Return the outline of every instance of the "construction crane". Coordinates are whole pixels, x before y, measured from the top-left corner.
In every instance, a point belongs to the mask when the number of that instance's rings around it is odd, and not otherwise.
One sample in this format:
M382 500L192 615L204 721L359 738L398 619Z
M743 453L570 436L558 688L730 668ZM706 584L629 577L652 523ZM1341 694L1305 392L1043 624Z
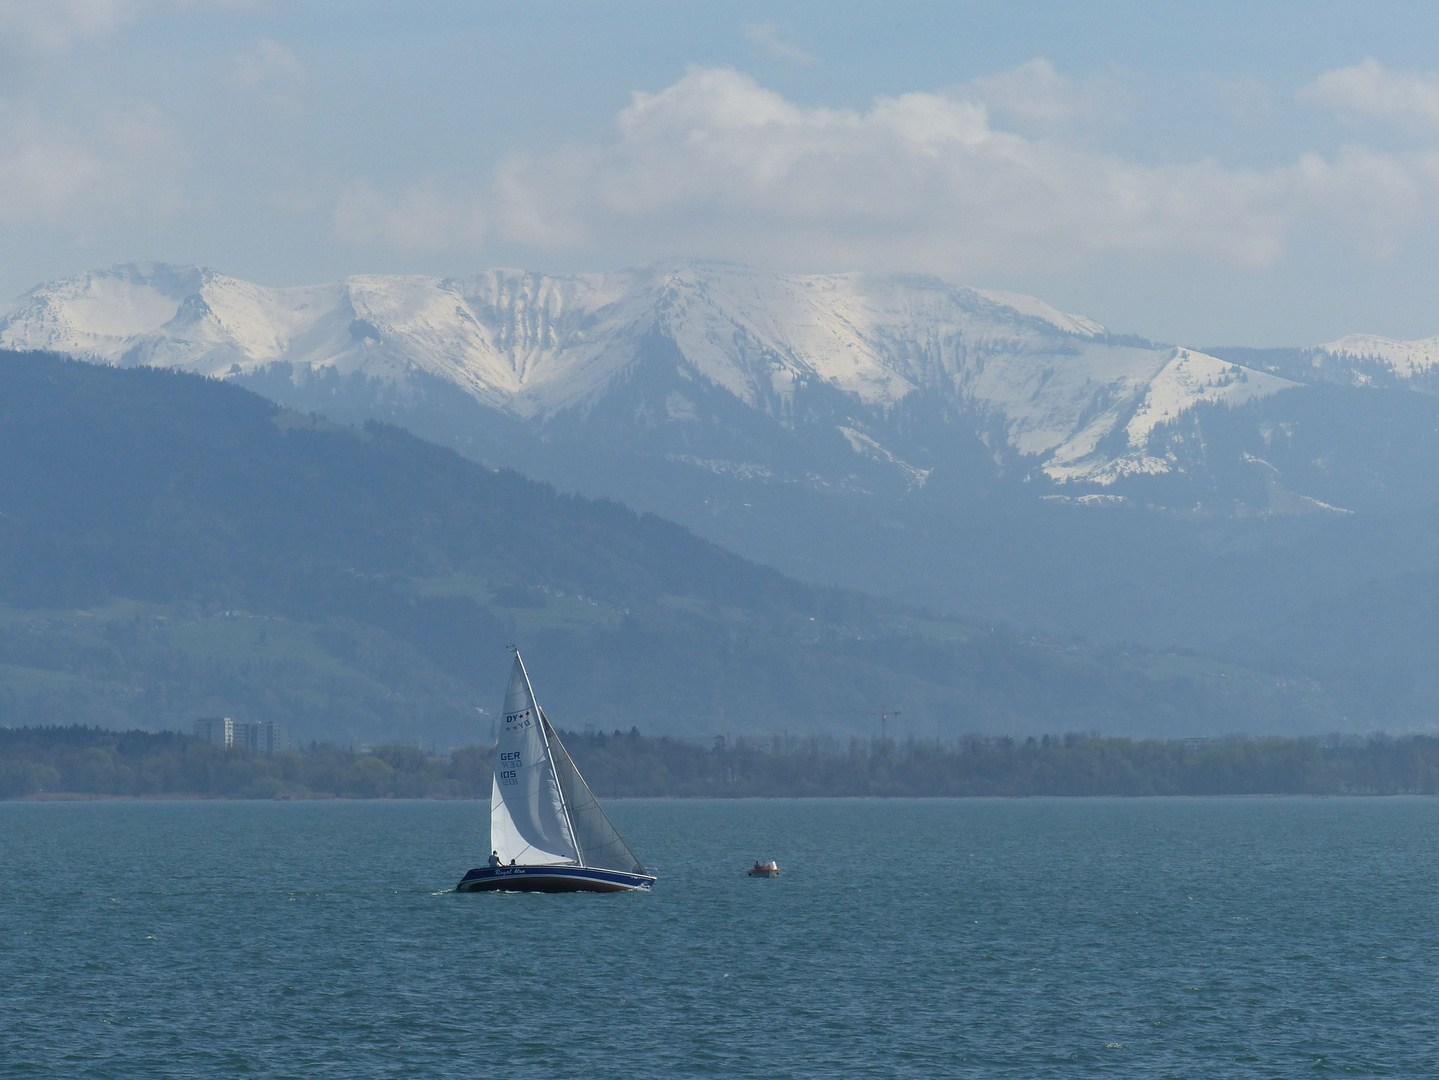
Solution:
M886 707L881 709L880 713L881 731L881 743L887 742L887 723L890 718L898 718L901 714L901 710L897 709L891 711Z
M899 717L903 711L898 709L891 709L883 705L878 711L872 708L825 713L825 715L838 717L843 716L847 717L860 716L872 719L878 716L881 726L881 742L887 740L887 725L889 720Z

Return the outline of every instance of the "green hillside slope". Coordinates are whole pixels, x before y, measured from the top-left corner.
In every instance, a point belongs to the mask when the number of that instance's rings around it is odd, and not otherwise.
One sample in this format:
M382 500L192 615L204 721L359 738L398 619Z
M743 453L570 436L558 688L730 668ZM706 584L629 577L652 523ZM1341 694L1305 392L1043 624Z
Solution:
M348 428L286 411L237 387L161 371L105 368L41 355L0 355L0 722L186 726L194 716L220 714L286 723L299 737L473 741L490 727L474 707L495 708L511 642L524 647L548 709L566 726L682 733L813 731L868 734L880 705L902 706L905 729L918 735L1073 730L1136 733L1325 730L1338 716L1316 684L1194 658L1100 651L941 620L853 593L807 586L731 555L673 524L608 503L566 496L510 472L493 472L391 427Z

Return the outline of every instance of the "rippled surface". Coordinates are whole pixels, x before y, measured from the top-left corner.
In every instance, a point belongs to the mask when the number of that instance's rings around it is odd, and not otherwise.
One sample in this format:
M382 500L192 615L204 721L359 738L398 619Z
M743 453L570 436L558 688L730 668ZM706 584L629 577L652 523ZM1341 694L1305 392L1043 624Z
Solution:
M1439 803L1413 800L614 802L611 816L661 880L652 895L459 895L449 891L485 843L487 806L473 803L0 803L0 1076L140 1076L383 1077L512 1075L603 1077L747 1076L1288 1077L1305 1074L1439 1076L1439 1025L1436 1021ZM742 871L755 857L777 858L783 877L749 880Z

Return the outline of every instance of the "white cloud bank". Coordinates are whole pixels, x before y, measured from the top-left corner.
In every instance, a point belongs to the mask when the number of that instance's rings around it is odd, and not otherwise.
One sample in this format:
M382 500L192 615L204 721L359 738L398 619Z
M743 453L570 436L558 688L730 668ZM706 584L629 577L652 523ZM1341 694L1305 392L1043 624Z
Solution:
M204 11L232 12L260 8L260 0L0 0L0 39L12 47L19 45L42 52L57 52L82 39L107 35L149 16Z
M294 115L302 110L304 94L308 83L308 72L293 50L283 43L262 37L256 39L237 54L234 61L233 82L238 88L256 95L268 106Z
M9 92L0 95L0 225L56 225L80 239L121 219L160 220L186 202L178 177L186 162L183 133L152 103L120 101L119 94L89 110L67 114L29 87L25 76L45 66L64 62L59 55L88 41L105 42L145 19L203 12L228 13L262 10L266 0L0 0L0 68ZM284 107L295 93L297 60L282 46L261 39L237 60L237 80L258 88Z
M491 236L484 212L474 199L443 192L435 183L415 184L397 199L388 199L369 182L362 180L353 183L342 193L334 217L335 231L342 238L361 245L382 245L404 250L437 251L478 249Z
M102 115L91 130L80 132L55 124L26 103L0 98L0 225L37 222L64 226L79 232L122 216L150 216L163 212L179 198L169 178L173 173L178 156L173 133L158 114L149 109L113 110Z
M1379 120L1432 133L1439 132L1439 74L1389 70L1372 58L1365 58L1360 64L1324 72L1313 82L1300 90L1297 96L1300 101L1329 109L1352 123L1367 120Z
M729 67L696 68L659 93L634 93L607 142L505 158L486 182L470 191L428 182L391 197L361 182L345 193L336 216L337 233L348 240L415 250L468 250L494 239L549 250L621 250L637 254L682 252L803 266L909 269L961 275L1068 268L1106 255L1190 259L1261 268L1279 261L1294 233L1306 229L1338 230L1365 253L1385 253L1432 211L1439 188L1439 153L1393 154L1351 145L1329 156L1309 152L1281 168L1230 168L1211 160L1152 165L1084 148L1058 134L1026 136L995 127L989 105L1055 126L1093 112L1101 98L1093 86L1068 83L1042 60L948 93L915 93L877 99L864 111L797 105ZM1332 71L1313 84L1312 99L1330 105L1373 100L1352 89L1356 77ZM1427 99L1411 85L1406 109L1422 110Z
M1004 71L977 79L947 96L958 96L983 103L990 112L1054 134L1097 122L1113 122L1123 117L1124 96L1115 80L1102 77L1076 80L1063 75L1045 58L1037 58Z
M746 39L772 58L787 60L802 64L811 64L817 62L815 57L782 38L776 25L771 22L764 23L744 23L743 32Z

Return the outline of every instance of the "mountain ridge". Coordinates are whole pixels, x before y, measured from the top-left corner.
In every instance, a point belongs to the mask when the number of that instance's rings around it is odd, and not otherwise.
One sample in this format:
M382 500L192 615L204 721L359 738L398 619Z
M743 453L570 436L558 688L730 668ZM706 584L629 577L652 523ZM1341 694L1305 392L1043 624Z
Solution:
M35 288L0 318L0 346L58 352L110 363L164 366L220 378L257 378L274 365L288 364L295 385L319 375L360 376L403 389L417 371L448 382L486 408L541 424L564 412L587 409L635 369L637 341L655 334L675 343L679 374L719 389L783 426L794 426L797 391L813 382L827 385L852 402L845 438L853 456L892 464L900 483L913 483L927 471L890 443L882 422L902 401L920 396L980 414L1001 437L996 454L1035 462L1049 480L1106 484L1131 473L1167 472L1168 462L1143 452L1154 426L1202 401L1246 401L1292 385L1283 377L1245 370L1194 350L1113 340L1100 324L1017 294L968 288L919 275L786 275L721 263L690 263L565 278L495 269L466 278L360 275L327 285L269 289L197 267L131 264ZM694 404L674 390L666 421L685 422Z
M0 341L32 340L115 364L186 368L245 387L294 410L349 424L392 423L492 468L509 468L580 495L607 498L678 523L726 549L805 581L843 586L953 612L976 626L1001 624L1120 645L1208 650L1301 618L1315 590L1342 592L1370 579L1439 568L1439 551L1407 521L1439 500L1439 378L1340 350L1159 346L1006 294L985 294L919 275L780 276L729 264L674 264L570 279L498 270L464 279L356 277L349 284L271 291L197 268L133 267L34 290L0 321ZM467 366L466 342L485 346L479 367Z
M125 369L36 354L0 356L0 714L6 723L96 723L184 728L198 715L281 721L303 738L478 740L489 728L473 707L493 705L510 643L523 647L548 688L546 707L565 724L688 735L777 731L867 734L870 705L902 704L908 734L1097 730L1163 734L1327 730L1337 707L1311 678L1280 680L1232 661L1109 650L970 624L850 592L804 584L717 548L677 525L479 465L390 425L347 427L289 411L233 384L150 368Z

